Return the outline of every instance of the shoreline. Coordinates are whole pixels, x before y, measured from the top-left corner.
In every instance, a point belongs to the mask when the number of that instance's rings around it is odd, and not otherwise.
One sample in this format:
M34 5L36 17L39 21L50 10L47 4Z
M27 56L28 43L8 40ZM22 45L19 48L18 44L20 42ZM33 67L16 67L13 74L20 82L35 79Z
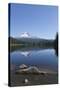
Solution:
M43 71L43 73L40 73L40 74L35 74L35 73L19 73L17 74L16 71L12 70L10 72L12 72L10 73L10 81L11 81L11 86L31 86L31 85L49 85L49 84L58 84L58 72L54 72L52 73L52 71L45 69L44 70L43 69L40 69L41 71ZM27 82L24 81L27 80ZM44 72L46 72L45 74ZM44 73L44 74L43 74Z

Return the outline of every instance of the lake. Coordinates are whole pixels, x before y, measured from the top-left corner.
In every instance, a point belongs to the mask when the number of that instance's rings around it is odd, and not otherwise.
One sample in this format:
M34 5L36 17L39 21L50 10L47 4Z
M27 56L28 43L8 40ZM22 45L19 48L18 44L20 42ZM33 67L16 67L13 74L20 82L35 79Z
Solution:
M49 71L55 72L58 73L58 57L56 53L56 50L54 49L49 48L51 49L47 48L49 49L44 48L46 49L26 49L18 50L14 50L10 52L10 64L11 68L10 66L11 74L11 82L13 86L16 85L30 85L34 84L32 85L39 84L51 84L58 83L58 75L50 75L45 77L47 78L44 79L42 78L46 76L33 76L35 75L32 76L28 76L30 75L26 76L28 75L23 76L25 75L20 76L22 75L18 75L14 72L17 70L18 70L20 65L24 64L28 66L28 67L33 66L37 66L35 67L42 69L40 70L44 70L48 72ZM30 80L30 83L27 84L23 83L23 79L24 81L26 77L27 78ZM35 78L38 77L37 79ZM39 80L40 77L40 82ZM20 81L19 79L20 77Z

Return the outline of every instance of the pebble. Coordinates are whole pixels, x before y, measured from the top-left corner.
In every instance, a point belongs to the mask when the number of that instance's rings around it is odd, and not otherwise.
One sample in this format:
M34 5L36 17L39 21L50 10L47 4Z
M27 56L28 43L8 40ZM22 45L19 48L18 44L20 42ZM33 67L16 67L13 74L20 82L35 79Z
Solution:
M25 79L25 83L28 83L28 79Z

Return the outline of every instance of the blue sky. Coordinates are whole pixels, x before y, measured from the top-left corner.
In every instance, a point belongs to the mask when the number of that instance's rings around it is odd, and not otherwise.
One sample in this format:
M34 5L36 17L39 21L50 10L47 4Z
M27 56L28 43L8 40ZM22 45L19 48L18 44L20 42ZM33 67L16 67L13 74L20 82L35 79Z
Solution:
M29 5L25 4L13 4L12 2L11 6L10 19L10 36L15 37L20 37L21 33L27 32L32 36L34 36L47 39L54 39L57 31L58 31L58 7L57 6L53 6L39 5L33 5L27 4Z

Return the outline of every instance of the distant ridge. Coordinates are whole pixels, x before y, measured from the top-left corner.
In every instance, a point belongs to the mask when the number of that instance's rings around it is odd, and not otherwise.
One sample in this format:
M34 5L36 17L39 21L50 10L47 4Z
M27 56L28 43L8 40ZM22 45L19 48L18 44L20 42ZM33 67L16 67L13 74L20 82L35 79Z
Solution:
M20 43L20 47L23 46L38 47L37 46L41 47L45 47L50 46L48 47L53 47L54 40L48 40L39 38L35 38L31 37L30 38L25 34L27 33L24 33L23 36L24 37L18 38L9 37L10 41L10 44L13 45L19 45ZM26 35L26 38L25 36Z

